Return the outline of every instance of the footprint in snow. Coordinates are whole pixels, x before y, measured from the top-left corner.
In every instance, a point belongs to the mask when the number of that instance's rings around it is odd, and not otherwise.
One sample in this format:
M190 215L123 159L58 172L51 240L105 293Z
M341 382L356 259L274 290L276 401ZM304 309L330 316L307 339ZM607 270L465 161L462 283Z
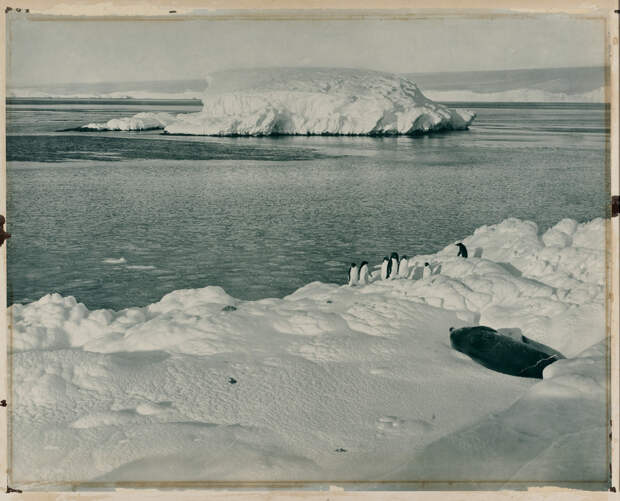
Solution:
M403 424L404 420L399 418L395 416L383 416L377 419L377 428L383 431L392 429L397 428Z
M169 401L162 401L158 402L145 402L138 405L135 409L135 413L142 415L153 415L162 413L166 411L172 407L173 403Z
M385 374L389 372L389 369L384 367L378 367L376 368L370 369L370 374L375 375L381 375Z
M387 433L411 433L415 434L429 432L433 427L433 425L427 421L420 419L404 419L394 416L383 416L379 418L378 417L376 425L380 435Z

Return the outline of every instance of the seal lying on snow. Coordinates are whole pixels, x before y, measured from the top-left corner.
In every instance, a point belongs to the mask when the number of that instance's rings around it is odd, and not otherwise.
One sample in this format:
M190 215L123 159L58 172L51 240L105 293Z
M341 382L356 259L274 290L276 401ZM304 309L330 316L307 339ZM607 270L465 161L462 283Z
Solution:
M465 327L457 329L451 328L450 333L451 344L454 349L467 355L480 364L490 369L503 373L516 376L536 378L542 379L542 373L544 368L557 360L565 358L561 353L545 345L529 339L522 335L516 335L508 333L503 333L486 326L478 326L474 327Z

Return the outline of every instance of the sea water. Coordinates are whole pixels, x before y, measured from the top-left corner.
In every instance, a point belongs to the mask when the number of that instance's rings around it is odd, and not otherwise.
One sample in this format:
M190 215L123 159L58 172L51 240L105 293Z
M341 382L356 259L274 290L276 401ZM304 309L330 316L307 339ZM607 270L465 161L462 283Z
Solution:
M198 102L177 102L17 100L7 105L7 217L12 238L8 242L8 303L29 303L52 291L74 296L89 307L119 309L153 303L172 290L218 285L238 299L281 297L312 281L345 283L349 263L367 260L374 266L393 251L409 255L435 252L485 225L497 223L510 216L535 221L543 231L567 216L581 222L606 215L608 186L607 159L608 113L604 106L559 104L492 104L463 106L479 114L469 130L416 137L276 137L242 138L170 136L157 131L129 132L76 132L75 127L147 111L185 113L201 109Z

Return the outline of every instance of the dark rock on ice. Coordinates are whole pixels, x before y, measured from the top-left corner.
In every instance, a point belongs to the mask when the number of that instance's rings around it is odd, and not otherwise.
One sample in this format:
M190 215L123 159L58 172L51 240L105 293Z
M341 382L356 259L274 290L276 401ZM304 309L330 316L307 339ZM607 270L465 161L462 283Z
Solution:
M228 382L231 384L236 384L237 382L237 380L231 377L229 377Z
M231 305L227 305L222 308L222 311L228 312L229 311L235 311L238 309L235 306Z
M523 377L542 378L542 373L544 368L557 360L565 358L561 353L543 344L534 341L522 335L514 335L506 334L485 326L457 328L450 328L450 336L451 344L454 349L467 355L478 363L489 369L506 374Z

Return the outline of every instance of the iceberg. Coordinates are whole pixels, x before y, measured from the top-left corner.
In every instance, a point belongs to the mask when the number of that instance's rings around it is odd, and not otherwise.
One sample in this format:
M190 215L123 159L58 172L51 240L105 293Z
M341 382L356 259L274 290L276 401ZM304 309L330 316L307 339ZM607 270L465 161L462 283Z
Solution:
M425 97L414 82L402 75L365 70L318 68L274 68L276 69L232 70L214 73L207 78L207 87L202 97L203 109L196 113L178 114L173 121L162 120L158 127L171 134L222 136L320 135L410 135L449 130L464 130L474 121L475 113L466 110L450 109ZM112 125L91 124L84 128L102 130L140 130L117 128L138 126L138 115L123 120L122 125L115 121Z
M158 113L148 112L142 112L131 117L127 117L112 119L104 123L90 123L79 128L79 130L90 131L129 131L148 130L161 129L175 120L174 116L168 113L162 112Z
M411 257L412 279L376 280L362 287L312 282L286 297L242 302L216 286L173 291L154 304L120 310L90 310L74 298L51 293L32 303L11 305L12 333L13 426L12 485L33 488L32 478L47 486L64 486L63 482L160 481L318 481L328 479L374 481L446 480L595 481L606 482L606 432L605 219L581 223L566 218L541 235L536 223L510 218L499 224L483 226L461 241L470 249L470 258L457 257L454 241L435 254ZM450 347L450 327L485 325L517 332L568 357L545 367L542 380L511 376L487 369ZM421 279L424 262L432 263L433 274Z

